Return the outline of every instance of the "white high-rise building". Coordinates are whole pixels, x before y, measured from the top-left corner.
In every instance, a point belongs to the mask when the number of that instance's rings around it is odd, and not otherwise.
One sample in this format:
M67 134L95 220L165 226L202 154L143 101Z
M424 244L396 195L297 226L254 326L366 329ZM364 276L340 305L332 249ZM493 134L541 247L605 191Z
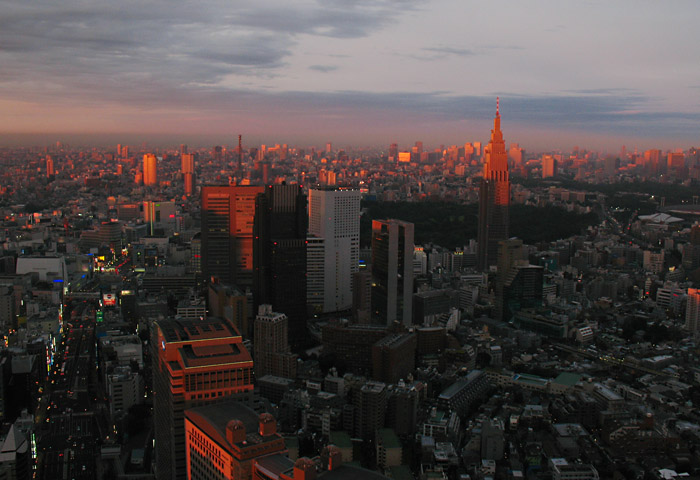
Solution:
M359 270L360 214L360 191L344 188L320 188L309 190L309 237L314 237L314 241L308 243L310 249L314 249L314 255L307 255L307 271L316 273L307 282L307 297L309 302L324 313L350 309L352 305L352 275ZM321 265L321 250L323 254L323 261ZM323 290L319 296L321 286Z

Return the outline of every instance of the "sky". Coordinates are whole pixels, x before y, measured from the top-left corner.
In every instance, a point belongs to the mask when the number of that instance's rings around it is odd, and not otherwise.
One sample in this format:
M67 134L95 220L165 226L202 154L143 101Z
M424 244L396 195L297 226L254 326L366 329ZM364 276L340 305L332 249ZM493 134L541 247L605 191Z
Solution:
M643 0L588 1L584 0L298 0L212 1L0 0L0 145L41 139L64 140L94 137L121 143L152 140L235 144L240 133L246 143L387 145L393 142L409 146L419 139L428 147L488 140L498 95L506 143L517 142L528 151L570 149L575 145L598 149L686 148L700 143L700 2L689 0L666 2Z

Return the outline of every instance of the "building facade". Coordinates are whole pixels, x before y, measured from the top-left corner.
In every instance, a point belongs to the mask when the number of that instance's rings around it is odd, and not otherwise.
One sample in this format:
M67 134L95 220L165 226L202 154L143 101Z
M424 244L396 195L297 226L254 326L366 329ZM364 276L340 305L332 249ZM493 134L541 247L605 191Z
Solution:
M194 188L194 171L195 159L194 154L181 153L181 172L183 176L183 183L185 195L192 195Z
M360 217L360 191L341 188L331 189L309 189L309 235L323 241L323 291L321 297L315 296L312 300L316 305L320 305L323 313L350 309L352 305L352 277L359 269Z
M188 480L248 480L252 478L253 466L256 459L269 455L286 453L285 441L277 431L277 425L272 415L265 413L259 415L252 409L238 402L229 402L190 409L185 412L187 476Z
M306 337L307 300L306 287L307 255L306 257L307 225L306 199L301 185L269 185L256 197L254 226L253 230L255 241L253 253L254 279L253 289L255 306L270 304L275 311L286 314L289 322L289 340L292 345L304 344Z
M251 402L253 387L253 361L243 343L240 334L224 320L211 317L203 320L189 320L171 319L159 321L154 324L152 342L154 398L155 453L156 457L156 479L186 479L185 433L184 414L186 409L235 399L245 402Z
M202 220L202 271L205 278L217 277L222 283L233 284L240 288L253 287L253 229L255 213L255 200L257 195L265 190L263 186L203 186L201 190Z
M266 375L273 375L277 377L296 378L296 356L291 353L288 341L288 320L285 314L272 311L271 305L261 305L258 310L258 314L255 320L254 337L255 370L256 378L261 378Z
M372 323L390 325L395 321L407 326L412 324L413 276L414 224L389 218L389 220L372 220L372 289L371 294L372 316Z

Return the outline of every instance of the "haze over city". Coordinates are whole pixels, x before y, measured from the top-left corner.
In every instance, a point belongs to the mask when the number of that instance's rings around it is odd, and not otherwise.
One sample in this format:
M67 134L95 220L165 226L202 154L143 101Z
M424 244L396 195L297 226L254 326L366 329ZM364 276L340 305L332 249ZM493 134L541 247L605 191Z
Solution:
M244 133L252 142L322 143L377 145L422 139L428 146L486 139L482 126L493 116L493 97L500 95L507 122L507 141L515 141L532 151L584 145L590 148L685 148L696 143L700 124L700 44L695 33L700 6L694 1L668 3L647 1L589 2L468 2L453 0L304 1L208 2L204 5L182 2L129 3L65 1L59 5L43 0L35 2L4 1L0 21L0 142L13 145L61 140L70 142L235 143L235 134Z
M0 479L71 480L700 480L700 50L697 2L611 1L333 0L185 1L2 0L0 12Z

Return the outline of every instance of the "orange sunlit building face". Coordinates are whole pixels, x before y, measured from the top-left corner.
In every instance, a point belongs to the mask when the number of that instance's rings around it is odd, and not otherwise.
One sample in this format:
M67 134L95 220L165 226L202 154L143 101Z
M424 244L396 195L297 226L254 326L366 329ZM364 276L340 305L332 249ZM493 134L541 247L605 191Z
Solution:
M235 399L247 403L251 402L253 389L253 362L238 332L222 319L209 318L202 320L171 319L158 321L154 325L153 347L154 403L157 479L186 478L184 413L186 409Z
M272 415L266 413L259 415L253 410L238 402L230 402L191 409L185 411L186 449L188 480L233 479L247 480L252 478L253 466L255 460L261 457L277 453L286 454L285 442L276 429L276 422Z
M483 175L480 186L479 206L478 241L478 269L484 270L491 266L496 264L498 247L498 242L508 239L509 223L510 185L508 165L508 157L500 124L501 118L497 99L497 107L496 114L489 144L484 148L484 166Z
M143 158L143 184L146 186L154 186L158 183L157 176L157 157L153 154L145 154Z
M202 267L205 278L216 277L222 282L228 284L235 284L240 287L253 286L253 229L255 213L255 198L266 189L262 186L204 186L201 191L202 213L202 250L203 258Z

